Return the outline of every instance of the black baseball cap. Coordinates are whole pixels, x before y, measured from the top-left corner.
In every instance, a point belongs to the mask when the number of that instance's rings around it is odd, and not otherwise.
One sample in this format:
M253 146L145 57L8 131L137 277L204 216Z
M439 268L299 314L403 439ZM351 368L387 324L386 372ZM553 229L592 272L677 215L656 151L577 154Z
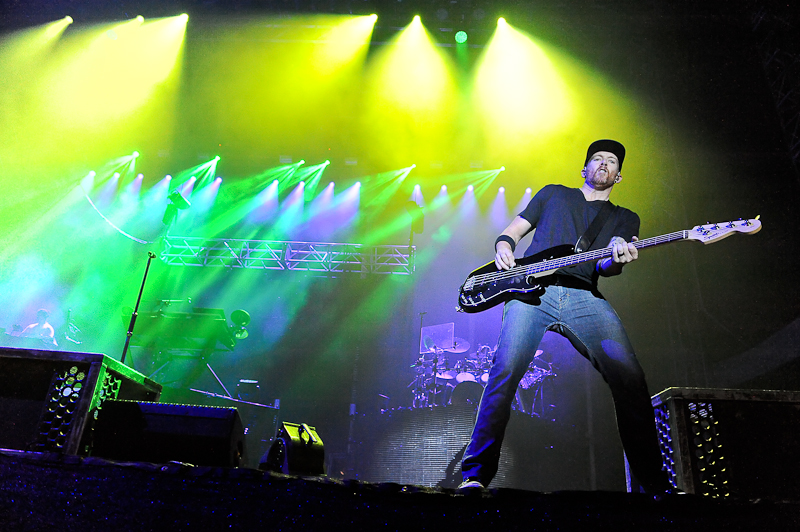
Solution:
M587 165L591 157L596 153L602 151L610 152L617 156L619 164L619 169L621 169L626 153L625 147L619 142L611 139L602 139L593 142L588 148L586 158L584 165L585 167Z

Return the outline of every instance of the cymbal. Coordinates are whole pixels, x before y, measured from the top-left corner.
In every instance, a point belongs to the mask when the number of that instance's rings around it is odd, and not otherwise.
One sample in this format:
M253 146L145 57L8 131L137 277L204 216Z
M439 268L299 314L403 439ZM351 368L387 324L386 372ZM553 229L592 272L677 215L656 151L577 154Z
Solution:
M454 340L454 344L452 348L445 349L445 351L456 353L463 353L469 350L470 345L469 342L464 339L456 337Z
M458 371L446 369L448 370L441 370L437 372L436 377L440 379L445 379L447 380L456 378L457 374L457 372Z

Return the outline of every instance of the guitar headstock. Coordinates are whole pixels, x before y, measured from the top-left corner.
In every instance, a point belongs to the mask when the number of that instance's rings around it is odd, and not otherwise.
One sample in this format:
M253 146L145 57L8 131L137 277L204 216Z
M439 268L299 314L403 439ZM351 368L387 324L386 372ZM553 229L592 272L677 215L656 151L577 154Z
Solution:
M737 233L754 234L761 230L761 223L758 216L754 219L731 221L716 223L709 223L704 225L696 226L688 231L687 239L700 241L705 244L712 243Z

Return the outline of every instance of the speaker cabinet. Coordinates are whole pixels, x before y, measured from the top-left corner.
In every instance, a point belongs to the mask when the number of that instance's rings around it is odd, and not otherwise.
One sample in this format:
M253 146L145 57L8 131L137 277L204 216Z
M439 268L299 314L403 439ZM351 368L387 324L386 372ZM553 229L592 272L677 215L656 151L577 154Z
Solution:
M92 455L112 460L163 463L174 461L204 466L239 467L245 465L246 457L243 426L236 408L214 407L161 403L125 401L107 401L97 419L93 436Z
M160 397L161 386L138 372L105 355L99 354L62 352L2 347L0 351L0 447L25 451L58 452L66 454L88 454L92 420L108 399L122 399L156 401Z
M800 495L800 431L800 392L759 390L704 389L692 388L668 388L652 398L664 465L674 486L687 493L698 494L714 497L724 497L797 499Z

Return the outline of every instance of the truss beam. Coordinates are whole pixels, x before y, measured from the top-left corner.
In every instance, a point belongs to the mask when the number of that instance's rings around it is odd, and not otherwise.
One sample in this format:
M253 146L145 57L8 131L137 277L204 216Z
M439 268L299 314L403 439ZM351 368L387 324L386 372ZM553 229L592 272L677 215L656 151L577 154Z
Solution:
M166 264L197 267L215 267L331 273L410 275L414 272L415 247L396 245L368 246L358 244L288 241L274 241L231 239L208 239L200 237L167 236L164 240L164 245L160 257Z

